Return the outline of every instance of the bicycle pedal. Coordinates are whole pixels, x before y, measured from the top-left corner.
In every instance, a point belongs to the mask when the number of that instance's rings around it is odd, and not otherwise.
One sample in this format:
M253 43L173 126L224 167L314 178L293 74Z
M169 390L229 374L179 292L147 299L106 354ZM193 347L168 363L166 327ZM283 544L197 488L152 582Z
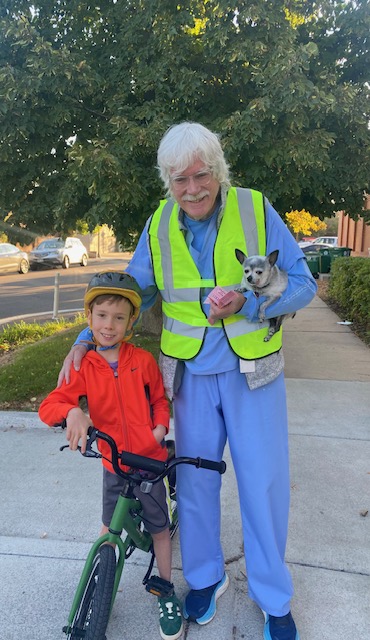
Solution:
M148 579L145 585L146 590L150 593L158 597L163 597L172 596L174 592L174 584L157 576L153 576Z
M153 485L153 483L152 482L147 480L143 480L140 485L140 490L145 494L147 494L151 492Z

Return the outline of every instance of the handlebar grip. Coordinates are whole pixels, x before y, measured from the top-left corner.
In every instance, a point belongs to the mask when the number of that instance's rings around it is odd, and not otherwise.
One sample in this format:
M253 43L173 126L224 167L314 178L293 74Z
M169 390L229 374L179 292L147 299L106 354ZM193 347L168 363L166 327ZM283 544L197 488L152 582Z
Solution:
M201 468L209 469L210 470L217 471L221 474L224 474L226 470L226 463L222 460L219 462L198 458L198 466Z
M133 468L148 471L153 473L156 475L160 475L167 467L167 463L165 462L149 458L128 452L124 451L120 455L121 462L125 465Z

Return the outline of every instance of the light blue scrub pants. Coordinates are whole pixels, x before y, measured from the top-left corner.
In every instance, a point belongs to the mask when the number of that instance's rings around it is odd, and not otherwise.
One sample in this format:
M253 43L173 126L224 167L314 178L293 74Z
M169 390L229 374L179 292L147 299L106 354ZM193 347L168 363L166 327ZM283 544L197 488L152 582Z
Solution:
M252 391L248 387L245 376L236 370L214 375L193 375L185 369L184 376L174 402L176 452L178 456L202 457L219 461L222 457L227 438L228 440L238 486L243 532L249 595L269 615L282 616L289 612L293 591L291 578L284 560L287 535L290 490L286 399L283 373L272 383ZM221 580L225 570L223 553L220 538L220 499L221 477L218 473L181 464L177 469L177 491L183 573L191 589L203 589Z

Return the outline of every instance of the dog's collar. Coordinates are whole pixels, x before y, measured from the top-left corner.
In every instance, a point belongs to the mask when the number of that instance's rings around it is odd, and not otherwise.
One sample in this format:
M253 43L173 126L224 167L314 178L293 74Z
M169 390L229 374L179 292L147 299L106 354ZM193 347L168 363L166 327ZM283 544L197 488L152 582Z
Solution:
M258 291L254 291L255 296L258 297L261 295L263 295L263 290L268 287L270 283L268 283L262 287L260 287L259 286Z

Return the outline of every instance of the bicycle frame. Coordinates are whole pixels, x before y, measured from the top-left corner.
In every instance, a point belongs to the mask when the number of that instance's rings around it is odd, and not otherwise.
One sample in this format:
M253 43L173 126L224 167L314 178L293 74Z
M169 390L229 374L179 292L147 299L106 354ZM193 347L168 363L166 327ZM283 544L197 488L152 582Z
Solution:
M123 486L115 507L108 533L101 536L94 542L89 552L77 587L68 618L68 623L63 630L68 634L73 631L74 621L83 598L93 569L94 561L99 550L103 545L108 544L114 546L117 552L112 597L110 605L110 613L114 604L125 561L130 556L127 552L131 548L149 552L153 542L151 534L142 527L142 519L140 515L141 504L139 499L134 497L131 489L139 483L127 473L123 473L118 464L120 454L121 462L131 468L142 469L152 472L155 477L150 482L157 482L168 474L169 469L177 464L184 463L224 473L227 465L223 462L217 462L196 458L177 458L167 463L147 458L127 452L118 453L114 440L102 432L90 427L89 432L89 444L83 456L99 458L104 457L90 448L96 437L106 441L111 446L112 456L111 462L116 473L125 478L126 482ZM124 530L127 534L123 541L121 535ZM151 564L147 573L148 577L151 570ZM68 448L68 444L59 449Z

